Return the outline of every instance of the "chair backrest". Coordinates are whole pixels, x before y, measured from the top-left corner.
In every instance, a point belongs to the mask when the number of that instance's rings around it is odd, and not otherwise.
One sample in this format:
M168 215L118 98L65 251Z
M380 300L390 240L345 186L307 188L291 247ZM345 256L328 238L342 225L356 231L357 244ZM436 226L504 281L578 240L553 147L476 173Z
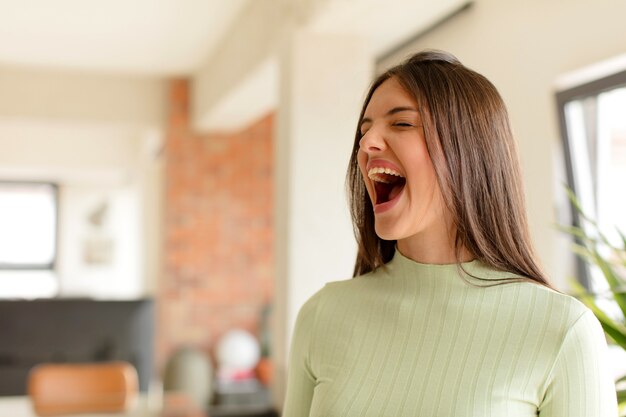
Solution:
M138 378L136 369L130 364L126 362L109 362L107 363L72 364L41 364L31 370L28 381L28 393L31 399L35 412L40 416L48 416L68 414L108 412L114 413L126 411L131 405L137 395L138 387Z

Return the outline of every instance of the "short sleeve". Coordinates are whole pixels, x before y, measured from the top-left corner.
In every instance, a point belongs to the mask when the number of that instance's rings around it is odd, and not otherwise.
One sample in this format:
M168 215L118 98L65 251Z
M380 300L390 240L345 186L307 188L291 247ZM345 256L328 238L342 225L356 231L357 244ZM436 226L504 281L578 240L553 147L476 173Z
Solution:
M539 417L614 417L618 415L615 385L609 371L608 350L604 333L600 323L594 315L591 310L587 309L570 328L565 336L551 372L548 378L545 395L539 409Z
M317 292L303 304L297 316L291 343L288 365L286 395L282 415L286 417L308 417L310 411L316 379L311 370L310 365L309 350L314 328L318 305L323 289Z

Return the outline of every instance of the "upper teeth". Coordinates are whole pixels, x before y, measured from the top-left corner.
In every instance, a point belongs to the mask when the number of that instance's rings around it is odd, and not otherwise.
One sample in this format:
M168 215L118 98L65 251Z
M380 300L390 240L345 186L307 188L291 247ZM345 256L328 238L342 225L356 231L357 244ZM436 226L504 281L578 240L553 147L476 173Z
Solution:
M400 177L404 177L400 173L390 168L384 167L373 167L368 172L368 177L373 180L379 182L390 183L385 177L376 174L386 174Z

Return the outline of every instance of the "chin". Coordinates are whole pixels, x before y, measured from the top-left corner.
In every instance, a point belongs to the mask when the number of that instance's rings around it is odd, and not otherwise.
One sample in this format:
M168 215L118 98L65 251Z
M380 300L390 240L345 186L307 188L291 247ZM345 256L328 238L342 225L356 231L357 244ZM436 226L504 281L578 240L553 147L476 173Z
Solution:
M381 239L389 241L398 240L404 237L402 233L394 228L393 225L388 225L382 224L378 221L376 221L375 226L375 231L378 237Z

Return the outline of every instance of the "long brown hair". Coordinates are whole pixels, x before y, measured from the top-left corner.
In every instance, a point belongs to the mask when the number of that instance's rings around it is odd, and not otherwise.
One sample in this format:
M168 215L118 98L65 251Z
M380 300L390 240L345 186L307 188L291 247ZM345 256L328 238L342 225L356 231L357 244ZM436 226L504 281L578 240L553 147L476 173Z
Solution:
M492 83L483 76L464 66L451 54L441 51L428 50L413 55L400 64L389 69L374 80L364 101L358 122L347 177L351 213L355 235L358 243L358 251L353 277L372 271L390 261L395 252L396 241L383 240L375 233L373 208L357 163L357 156L361 137L359 127L374 91L389 78L394 77L416 101L422 118L428 152L432 160L443 199L456 227L455 248L456 263L460 267L460 254L463 247L467 248L477 259L496 269L519 275L499 280L500 284L517 281L531 281L553 289L541 268L533 248L528 229L522 180L516 148L504 102Z

